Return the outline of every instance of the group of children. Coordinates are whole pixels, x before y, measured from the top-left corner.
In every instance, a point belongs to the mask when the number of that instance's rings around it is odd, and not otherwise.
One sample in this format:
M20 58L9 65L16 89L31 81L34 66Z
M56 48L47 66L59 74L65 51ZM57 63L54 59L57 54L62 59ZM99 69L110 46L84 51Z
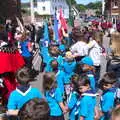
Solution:
M42 93L36 88L32 88L30 84L30 82L34 80L35 75L31 74L32 71L25 67L23 67L17 72L16 77L16 78L19 84L16 89L11 94L9 98L7 108L8 108L7 115L16 115L20 114L21 110L26 102L35 98L39 99L44 98L47 102L49 106L49 120L62 120L66 119L64 117L66 113L70 113L67 119L72 120L110 120L113 108L115 107L117 98L116 97L117 89L114 84L116 82L116 78L113 73L106 73L100 81L99 86L101 87L99 87L102 91L102 93L97 91L97 93L91 86L91 82L88 75L85 73L80 75L76 74L72 75L70 79L70 86L71 88L67 98L65 100L64 97L63 92L59 86L58 84L58 80L55 72L48 72L44 73L43 78L43 88L44 92L43 96ZM38 118L34 120L47 120L45 119L41 119ZM99 100L100 97L100 102ZM45 112L47 111L42 111ZM32 114L35 112L31 113ZM112 119L115 120L117 119Z

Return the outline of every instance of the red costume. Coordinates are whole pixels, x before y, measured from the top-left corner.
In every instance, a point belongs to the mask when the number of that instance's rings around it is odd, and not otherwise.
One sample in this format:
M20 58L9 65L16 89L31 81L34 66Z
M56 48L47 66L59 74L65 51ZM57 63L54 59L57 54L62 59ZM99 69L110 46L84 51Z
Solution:
M17 82L16 82L14 73L23 66L25 65L23 64L25 64L23 59L21 55L20 54L17 49L8 47L8 46L4 47L1 47L0 50L0 76L2 77L4 86L3 89L1 86L0 91L1 91L3 100L6 101L8 98L11 92L12 91L16 88Z

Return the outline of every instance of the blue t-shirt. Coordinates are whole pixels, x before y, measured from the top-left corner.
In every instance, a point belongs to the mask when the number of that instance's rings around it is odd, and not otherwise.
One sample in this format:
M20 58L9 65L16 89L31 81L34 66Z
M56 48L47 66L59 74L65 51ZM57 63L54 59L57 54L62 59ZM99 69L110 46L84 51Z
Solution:
M65 75L63 71L59 70L56 75L56 79L58 87L58 89L59 87L62 93L63 95L64 93L64 81Z
M76 61L70 62L69 62L65 60L64 59L62 67L65 73L64 85L65 84L70 84L71 83L70 78L71 80L72 75L74 75L74 71L76 66Z
M68 100L68 104L67 105L70 110L69 115L69 120L76 120L76 115L78 115L80 111L80 106L79 108L80 101L78 93L74 91L74 92L71 93ZM78 105L78 103L79 103L79 104Z
M64 84L71 84L71 78L74 74L74 72L73 72L69 74L64 72L65 75L64 80Z
M75 70L76 66L76 61L69 62L65 60L63 61L63 65L62 65L65 72L66 73L70 74L71 73Z
M31 88L31 86L30 86L27 91L23 93L23 92L16 88L16 90L15 90L11 93L9 98L8 101L8 105L7 106L8 110L13 110L20 109L25 103L34 98L42 98L42 95L40 91L36 88Z
M51 94L51 91L46 91L45 96L50 108L50 116L59 116L63 115L63 113L59 105L60 102L63 102L62 94L60 89L59 88L55 88L57 89L54 89L54 92L53 90Z
M24 40L26 41L21 41L20 43L22 54L23 57L28 57L32 56L29 50L28 51L28 46L29 40Z
M114 88L110 88L112 89L109 89L103 92L103 94L101 98L100 107L101 105L101 110L104 114L105 115L101 117L101 120L111 119L110 118L110 114L112 113L110 113L114 106L115 97L115 93L116 89Z
M93 96L86 95L82 96L80 103L80 112L79 116L85 117L84 118L84 120L94 120L95 112L94 114L96 103L96 97L94 96Z
M50 56L46 66L45 69L46 72L52 72L52 68L51 65L50 65L52 60L57 60L57 61L59 65L58 64L58 69L61 70L62 68L62 66L61 66L63 62L63 57L62 56L54 57Z

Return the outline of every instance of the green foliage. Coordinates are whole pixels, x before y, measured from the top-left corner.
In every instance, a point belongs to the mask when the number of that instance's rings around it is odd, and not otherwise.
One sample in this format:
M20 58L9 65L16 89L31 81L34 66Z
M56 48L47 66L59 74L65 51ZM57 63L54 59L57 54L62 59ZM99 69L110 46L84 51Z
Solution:
M97 10L96 13L97 16L101 16L102 12L103 11Z
M79 11L83 11L84 12L87 8L85 5L81 4L77 5L76 7Z
M69 6L74 5L76 5L76 3L77 5L76 0L66 0L66 1Z
M93 3L92 2L86 5L87 8L90 9L101 9L102 7L102 2L100 1Z

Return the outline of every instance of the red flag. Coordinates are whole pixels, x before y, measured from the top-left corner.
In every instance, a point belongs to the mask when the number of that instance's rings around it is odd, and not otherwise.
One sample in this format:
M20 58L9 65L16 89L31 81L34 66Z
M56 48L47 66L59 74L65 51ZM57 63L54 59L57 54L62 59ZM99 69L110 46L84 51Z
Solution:
M62 9L60 9L60 13L59 20L60 20L61 26L62 27L66 30L67 30L67 24L65 18L63 16Z
M62 12L62 9L60 9L60 13L59 20L61 27L60 25L59 34L59 38L61 41L63 37L62 28L65 30L67 30L67 24Z

